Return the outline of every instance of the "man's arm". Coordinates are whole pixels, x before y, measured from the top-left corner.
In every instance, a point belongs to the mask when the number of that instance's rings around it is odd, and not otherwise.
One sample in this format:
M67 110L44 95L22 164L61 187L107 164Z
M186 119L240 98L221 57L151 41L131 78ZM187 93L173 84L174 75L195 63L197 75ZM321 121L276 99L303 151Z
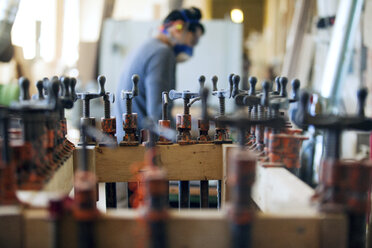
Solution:
M161 105L162 101L162 91L168 91L175 87L175 60L174 55L172 50L168 48L164 48L153 55L146 68L146 77L144 78L144 82L146 90L146 107L147 115L155 121L159 120L161 117L162 109Z

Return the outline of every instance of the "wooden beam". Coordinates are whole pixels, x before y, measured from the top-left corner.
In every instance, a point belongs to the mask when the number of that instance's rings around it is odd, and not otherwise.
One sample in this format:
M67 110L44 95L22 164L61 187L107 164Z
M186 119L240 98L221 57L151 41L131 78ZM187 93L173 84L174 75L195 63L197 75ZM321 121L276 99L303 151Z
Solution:
M289 213L293 214L297 213L306 214L313 214L317 212L316 206L310 202L311 198L314 194L314 190L287 170L287 169L279 167L271 168L263 168L258 161L256 171L256 177L252 192L252 198L261 211L268 213ZM229 193L226 182L229 155L233 149L237 149L238 145L223 145L223 175L224 181L223 185L222 198L223 202L227 202L229 199Z
M253 236L253 247L267 248L280 247L330 248L334 247L341 248L346 247L346 219L341 215L270 215L258 213L254 221ZM195 211L175 211L169 211L169 219L167 225L169 247L185 247L189 248L196 247L230 247L229 225L224 211L199 210ZM95 235L96 247L147 247L146 225L141 216L140 211L132 210L114 210L102 215L95 223ZM48 247L51 237L50 232L51 224L47 219L47 211L39 210L27 210L25 214L25 247ZM76 247L76 222L69 216L62 221L62 242L61 247Z
M284 168L265 168L258 165L256 169L256 178L252 192L252 197L254 201L263 212L268 213L299 213L303 214L308 213L313 213L317 212L316 206L311 203L311 197L315 194L314 190L286 169Z
M166 169L168 180L172 180L176 181L183 180L217 180L222 179L222 145L208 144L186 145L182 146L175 144L171 145L158 146L160 166ZM105 147L99 147L89 150L89 168L96 173L99 182L122 182L135 181L132 167L135 165L140 166L142 161L144 160L145 146L138 146L136 147L119 147L112 149ZM78 157L80 152L80 148L76 148L74 155L76 159L74 167L78 165L79 161Z

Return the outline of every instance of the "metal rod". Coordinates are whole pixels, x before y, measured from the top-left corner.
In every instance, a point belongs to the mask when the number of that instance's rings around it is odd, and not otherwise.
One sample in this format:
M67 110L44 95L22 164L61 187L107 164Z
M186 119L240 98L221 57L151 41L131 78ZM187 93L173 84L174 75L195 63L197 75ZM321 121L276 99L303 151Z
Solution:
M208 180L201 180L200 183L200 208L209 208L209 184Z
M116 187L116 183L107 183L105 184L106 202L106 208L117 208L117 204Z
M221 200L222 194L221 195L222 184L222 180L218 180L217 185L217 208L220 209L221 209L221 202L222 198Z
M79 221L78 224L78 247L81 248L93 248L95 247L94 236L94 225L93 221Z
M349 236L348 240L349 244L348 248L365 248L366 246L366 215L364 214L355 214L349 213L348 217L349 225Z
M179 181L179 208L190 208L190 182L188 181Z

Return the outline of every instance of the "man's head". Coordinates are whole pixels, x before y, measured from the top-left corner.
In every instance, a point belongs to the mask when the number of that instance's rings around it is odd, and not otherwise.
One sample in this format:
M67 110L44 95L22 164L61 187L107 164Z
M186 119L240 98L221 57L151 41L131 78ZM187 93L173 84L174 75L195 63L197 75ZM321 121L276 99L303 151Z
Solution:
M181 62L186 60L192 56L193 47L198 43L200 37L204 34L205 30L203 25L199 22L202 16L199 9L194 7L189 9L174 10L164 19L162 28L162 32L169 35L175 51L178 61Z

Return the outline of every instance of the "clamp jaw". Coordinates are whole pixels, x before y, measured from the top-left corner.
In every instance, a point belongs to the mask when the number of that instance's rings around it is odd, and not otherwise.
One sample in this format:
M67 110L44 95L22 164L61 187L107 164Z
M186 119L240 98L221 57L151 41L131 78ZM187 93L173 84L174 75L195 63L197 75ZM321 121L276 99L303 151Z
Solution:
M190 106L195 102L200 99L200 93L192 92L186 90L182 92L178 92L172 89L169 93L169 99L174 100L179 99L183 99L184 103L184 113L182 114L177 114L176 119L176 127L178 132L177 137L177 143L180 144L193 144L197 143L193 140L192 141L190 130L191 132L191 123ZM198 81L204 83L205 79L206 78L200 77ZM189 101L192 99L196 99L191 102Z
M87 125L95 127L95 119L94 117L90 117L90 100L105 96L105 89L104 87L105 83L105 79L99 76L98 81L99 85L99 89L97 93L86 92L82 93L76 93L76 97L77 99L81 99L83 102L83 116L80 120L81 125ZM89 145L96 145L96 143L95 139L89 136L86 136L88 146ZM81 134L79 145L81 146L84 141L82 136Z
M229 79L230 89L228 90L218 90L217 86L217 82L218 80L217 76L212 77L212 81L213 87L212 95L218 97L219 101L219 114L216 118L215 127L216 125L215 130L214 143L218 144L227 143L232 143L232 141L229 136L229 132L225 125L221 122L218 121L219 119L224 117L225 115L225 98L230 97L235 94L238 94L237 85L239 84L240 78L238 75L231 74L229 75Z
M330 211L336 211L343 210L348 216L350 224L349 229L349 246L361 247L365 247L366 233L366 226L365 222L367 214L370 210L367 198L372 182L372 165L370 161L347 161L340 159L341 135L344 130L372 131L372 119L364 117L364 110L367 94L367 89L360 89L357 94L358 100L358 107L356 115L338 116L330 114L320 114L316 116L312 116L308 113L309 97L309 93L302 92L297 112L294 121L297 125L306 129L310 124L316 128L324 130L324 136L325 144L321 166L320 181L316 196L320 204L321 210Z
M110 103L114 103L115 99L115 95L113 93L107 92L104 90L103 96L104 110L104 117L101 118L101 124L102 132L107 135L113 138L115 138L116 130L116 118L112 116L111 117ZM105 84L106 80L106 78L102 75L100 75L97 80L98 82L102 82L102 84ZM100 141L99 146L106 146L107 144L101 142Z
M162 92L162 118L158 123L160 127L165 128L169 128L171 127L171 123L168 117L168 109L169 99L169 95L167 91L163 91L165 92ZM162 145L168 145L172 144L172 141L166 138L162 132L160 130L159 133L159 139L157 143L157 144Z
M123 128L125 133L123 139L120 143L120 146L135 146L139 145L139 138L137 134L137 113L132 113L132 101L138 94L139 93L138 88L139 76L135 74L135 75L132 76L133 87L131 91L124 91L124 89L121 93L121 98L126 101L126 111L127 111L123 116Z

